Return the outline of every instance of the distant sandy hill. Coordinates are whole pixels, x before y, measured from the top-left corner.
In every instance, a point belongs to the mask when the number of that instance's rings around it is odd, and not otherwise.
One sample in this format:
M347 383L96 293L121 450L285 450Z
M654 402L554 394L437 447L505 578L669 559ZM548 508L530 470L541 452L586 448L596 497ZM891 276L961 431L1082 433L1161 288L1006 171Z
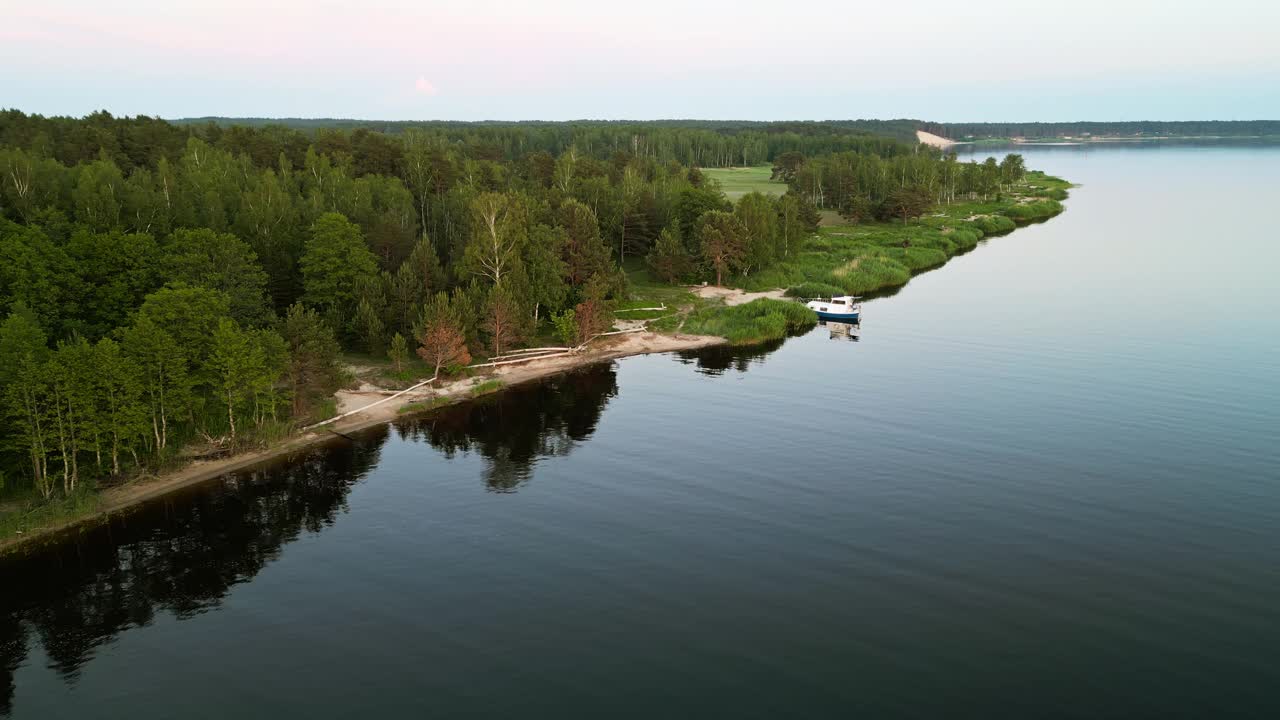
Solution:
M940 148L944 148L957 144L953 140L920 130L916 130L916 135L920 143Z

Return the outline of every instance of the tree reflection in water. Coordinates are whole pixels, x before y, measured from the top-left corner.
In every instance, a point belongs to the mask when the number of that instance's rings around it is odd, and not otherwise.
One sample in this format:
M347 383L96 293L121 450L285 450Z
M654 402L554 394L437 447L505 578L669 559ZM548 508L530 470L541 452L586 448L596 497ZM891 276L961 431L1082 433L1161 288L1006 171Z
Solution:
M618 391L616 371L611 364L598 364L538 383L514 387L474 402L441 409L426 417L396 423L396 429L403 438L427 441L449 458L460 452L475 452L486 460L484 482L492 492L513 492L531 476L534 464L541 457L564 456L594 432L605 407Z
M231 474L215 482L146 506L56 546L42 549L3 566L4 590L0 600L0 715L8 715L14 692L13 675L36 639L43 647L52 668L68 682L75 682L80 669L98 648L129 628L148 625L160 611L183 620L218 606L231 587L252 578L281 552L282 547L306 532L320 532L345 510L349 490L375 465L388 434L385 426L362 435L354 442L314 449L264 468Z
M687 365L694 365L699 373L712 376L720 376L730 369L743 373L751 366L778 349L786 342L784 338L762 344L747 347L726 345L717 346L691 351L682 351L675 353L676 362Z
M162 611L182 620L217 607L235 584L250 580L301 534L320 532L346 510L349 490L376 466L390 429L383 426L359 434L355 439L300 453L264 468L234 474L146 506L60 544L4 564L0 614L0 717L9 713L15 690L13 676L36 641L42 645L52 668L71 683L98 648L129 628L148 625ZM459 452L476 452L487 461L484 480L490 490L510 493L529 477L538 457L565 455L594 432L606 403L617 394L617 377L612 365L602 364L539 383L520 387L394 425L401 438L427 441L449 458Z

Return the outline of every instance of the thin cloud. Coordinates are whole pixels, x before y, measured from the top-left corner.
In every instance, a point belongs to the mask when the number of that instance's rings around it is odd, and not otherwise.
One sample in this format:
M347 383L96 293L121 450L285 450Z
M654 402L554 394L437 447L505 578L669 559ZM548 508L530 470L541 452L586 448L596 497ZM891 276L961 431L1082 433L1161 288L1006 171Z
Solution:
M438 94L437 88L423 76L419 76L415 83L415 92L422 95L433 96Z

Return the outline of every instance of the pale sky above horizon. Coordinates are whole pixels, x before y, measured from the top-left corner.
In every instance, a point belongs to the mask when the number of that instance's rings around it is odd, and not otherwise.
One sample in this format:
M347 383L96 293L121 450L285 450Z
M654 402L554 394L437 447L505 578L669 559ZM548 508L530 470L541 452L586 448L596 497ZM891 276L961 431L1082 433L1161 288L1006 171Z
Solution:
M1077 0L1055 4L1008 0L942 0L860 3L818 0L796 5L775 0L607 2L588 0L416 2L389 0L343 3L326 0L229 0L195 3L178 0L0 0L0 106L48 115L82 115L101 108L118 115L324 117L400 120L637 119L675 118L754 119L916 118L939 121L1030 121L1180 119L1280 119L1280 2L1258 0L1180 1Z

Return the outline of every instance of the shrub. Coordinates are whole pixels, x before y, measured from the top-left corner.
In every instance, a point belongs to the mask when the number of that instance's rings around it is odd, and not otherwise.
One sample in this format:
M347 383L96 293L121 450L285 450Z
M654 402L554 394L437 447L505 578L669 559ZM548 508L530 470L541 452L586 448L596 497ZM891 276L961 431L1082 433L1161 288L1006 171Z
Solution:
M984 235L991 235L1003 233L1011 231L1016 228L1016 223L1009 217L1002 215L986 215L976 219L972 222L982 231Z
M980 240L982 236L981 232L973 229L965 228L959 228L952 232L948 237L959 249L969 249L975 247Z
M1063 207L1060 201L1049 199L1018 205L1003 210L1002 214L1016 221L1026 222L1049 218L1063 211Z
M885 287L904 284L910 279L911 271L904 265L885 255L861 257L856 267L851 269L841 277L832 276L832 281L839 283L847 293L856 295Z
M941 265L947 261L948 255L944 252L935 248L919 247L912 246L907 248L886 248L885 255L905 267L912 272Z
M684 328L686 332L724 337L734 344L742 345L759 343L783 338L790 332L806 329L816 324L818 316L811 310L798 302L769 299L759 299L752 302L736 306L719 306L704 308L690 315L685 322Z
M552 323L554 327L556 336L565 346L572 346L576 344L578 329L575 311L571 308L552 316Z

